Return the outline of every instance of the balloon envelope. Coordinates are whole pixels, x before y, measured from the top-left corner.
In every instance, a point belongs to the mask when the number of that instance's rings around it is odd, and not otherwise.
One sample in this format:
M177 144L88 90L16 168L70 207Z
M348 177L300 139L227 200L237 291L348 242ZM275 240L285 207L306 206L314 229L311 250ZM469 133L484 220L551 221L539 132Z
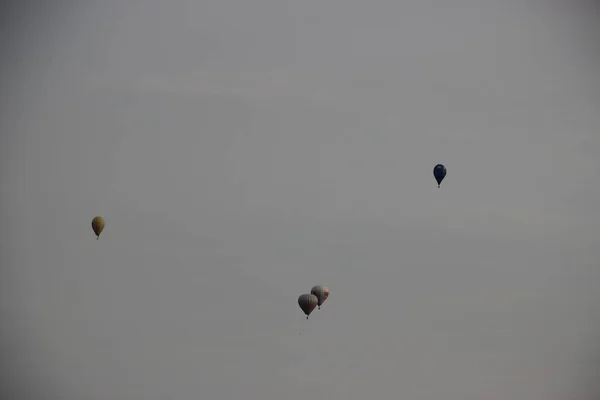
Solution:
M439 187L446 175L446 168L443 164L439 164L435 166L433 170L433 174L437 182Z
M301 294L298 299L298 303L303 312L306 314L307 318L317 306L318 304L318 299L315 295L311 294Z
M99 216L97 216L93 218L91 225L94 232L98 239L105 226L105 222L103 218Z
M315 295L317 297L318 301L318 306L320 307L327 299L329 295L329 290L327 286L319 285L318 286L314 286L311 290L311 294Z

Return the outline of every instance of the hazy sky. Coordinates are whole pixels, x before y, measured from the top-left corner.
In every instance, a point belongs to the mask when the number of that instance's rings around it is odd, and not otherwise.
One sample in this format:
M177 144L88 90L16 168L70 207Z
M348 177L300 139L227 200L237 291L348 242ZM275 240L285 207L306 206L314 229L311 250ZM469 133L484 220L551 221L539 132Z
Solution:
M590 378L597 315L599 197L600 149L597 66L574 9L516 0L448 1L266 0L100 1L14 8L3 27L0 111L1 236L3 368L12 368L6 378L29 383L29 396L99 400L304 400L308 399L505 400L561 400ZM296 298L319 283L330 286L331 297L306 321ZM95 214L106 217L106 230L97 242L89 225ZM431 171L437 162L447 165L448 176L438 190Z

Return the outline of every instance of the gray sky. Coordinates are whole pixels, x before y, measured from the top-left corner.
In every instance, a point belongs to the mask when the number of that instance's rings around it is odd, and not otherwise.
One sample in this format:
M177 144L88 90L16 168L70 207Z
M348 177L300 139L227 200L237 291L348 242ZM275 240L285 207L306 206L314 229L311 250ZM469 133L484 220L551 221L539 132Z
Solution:
M594 294L600 260L598 186L600 139L595 58L588 56L576 12L521 0L439 1L276 0L99 1L68 8L15 10L10 38L2 38L6 60L2 68L0 163L2 195L1 241L3 334L14 377L31 382L64 399L255 399L559 400L575 393L588 376L598 306ZM330 286L331 298L306 321L296 301L316 283ZM106 230L97 242L89 225L94 215L106 217ZM439 190L431 173L436 163L445 163L449 174Z

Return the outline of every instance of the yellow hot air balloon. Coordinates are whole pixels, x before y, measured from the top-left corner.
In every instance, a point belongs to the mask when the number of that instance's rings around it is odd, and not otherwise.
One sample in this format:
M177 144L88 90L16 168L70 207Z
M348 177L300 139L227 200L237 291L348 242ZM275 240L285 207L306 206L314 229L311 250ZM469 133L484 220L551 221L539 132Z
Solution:
M97 237L98 241L99 237L103 230L105 226L105 222L103 218L99 216L97 216L93 218L91 225L94 232Z

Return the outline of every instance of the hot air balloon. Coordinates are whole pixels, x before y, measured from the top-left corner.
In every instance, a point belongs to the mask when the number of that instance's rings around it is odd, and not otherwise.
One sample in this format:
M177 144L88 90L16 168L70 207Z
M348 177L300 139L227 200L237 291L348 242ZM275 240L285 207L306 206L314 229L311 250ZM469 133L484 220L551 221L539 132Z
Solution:
M311 290L311 294L315 295L317 297L318 301L318 308L320 309L321 305L326 301L329 295L329 290L326 286L318 285L319 286L314 286Z
M438 188L440 187L441 183L445 177L446 175L446 168L443 164L439 164L435 166L433 170L433 174L438 184Z
M99 237L103 230L105 226L105 222L103 218L99 216L97 216L93 218L91 225L94 232L97 237L98 241Z
M311 294L301 294L298 299L298 303L303 312L306 314L306 318L307 320L309 316L313 310L317 307L318 303L318 299L315 295Z

